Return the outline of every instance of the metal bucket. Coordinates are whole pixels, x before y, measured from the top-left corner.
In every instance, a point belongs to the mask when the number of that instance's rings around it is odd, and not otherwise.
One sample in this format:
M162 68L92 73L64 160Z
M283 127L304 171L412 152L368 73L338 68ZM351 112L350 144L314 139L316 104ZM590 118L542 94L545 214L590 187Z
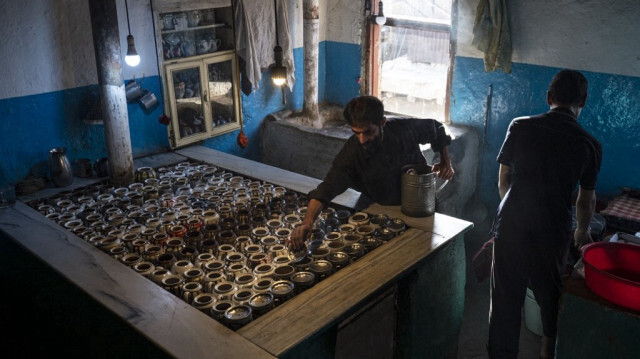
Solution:
M432 172L432 167L426 164L417 164L413 165L407 165L402 167L401 187L401 210L403 214L412 217L426 217L435 214L436 198L437 193L449 182L445 181L436 191L436 179L437 173Z

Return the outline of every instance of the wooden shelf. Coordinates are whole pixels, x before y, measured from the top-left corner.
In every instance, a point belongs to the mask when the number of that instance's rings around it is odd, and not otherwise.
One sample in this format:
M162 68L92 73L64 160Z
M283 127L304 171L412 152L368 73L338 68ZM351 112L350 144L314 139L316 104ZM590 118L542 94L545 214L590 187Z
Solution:
M214 28L223 28L227 27L227 24L223 23L215 23L217 24L206 25L193 27L189 27L185 29L181 29L165 30L161 31L161 34L166 34L183 32L200 30Z

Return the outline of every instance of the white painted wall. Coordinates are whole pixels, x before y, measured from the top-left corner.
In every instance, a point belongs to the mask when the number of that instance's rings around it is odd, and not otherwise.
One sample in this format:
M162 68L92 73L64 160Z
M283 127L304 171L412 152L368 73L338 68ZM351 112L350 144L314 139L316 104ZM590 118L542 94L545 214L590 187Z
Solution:
M637 42L640 31L640 1L636 0L509 0L508 4L509 8L514 62L631 76L640 76L640 47ZM482 58L482 54L471 45L473 36L472 31L478 0L459 0L458 41L458 55Z
M319 15L320 19L319 28L319 41L332 41L356 44L361 44L361 34L363 26L364 0L319 0ZM290 26L293 37L295 49L303 46L303 30L302 26L303 16L303 0L288 0Z
M327 39L327 5L328 1L326 0L320 0L318 1L319 7L319 37L318 41L320 42L328 40Z
M512 31L513 55L514 62L634 76L640 76L640 48L637 37L640 32L640 0L510 0L510 23ZM0 99L57 91L97 83L97 77L88 4L87 0L1 0L0 5L0 76L6 85L0 87ZM364 0L320 0L320 40L359 44L363 27ZM148 1L130 0L129 5L132 32L142 61L138 67L133 68L123 65L123 77L126 79L157 75L151 11ZM458 0L458 55L482 58L482 54L471 45L475 9L479 0ZM290 25L296 48L302 47L302 0L289 0ZM127 31L124 0L117 0L122 57L126 54L126 39Z
M0 77L5 85L0 87L0 99L10 98L63 90L97 83L97 74L90 19L88 0L1 0L0 8ZM129 68L125 63L127 27L124 0L117 0L124 79L157 75L156 60L150 9L148 1L129 1L129 11L131 20L131 31L135 38L137 50L141 57L141 64L135 68Z
M7 85L0 87L0 99L17 97L57 91L98 83L88 0L1 0L0 5L0 34L0 76ZM133 69L124 63L127 48L126 39L128 33L124 0L116 0L119 26L124 80L158 75L152 20L152 10L148 1L128 0L131 30L142 63ZM319 41L329 40L350 43L360 43L361 23L353 20L361 18L360 9L364 9L363 0L322 0L320 4L320 28ZM303 47L302 0L288 0L289 20L295 48Z
M116 0L118 15L118 24L119 28L124 79L141 78L144 76L154 76L158 75L157 64L157 56L153 26L153 19L152 12L149 1L132 0L128 0L129 16L131 29L131 33L134 37L137 51L141 58L141 63L134 68L128 66L124 61L127 50L127 43L126 38L128 34L125 4L125 0Z
M96 83L97 75L90 25L88 1L8 0L0 2L0 59L0 77L5 85L0 87L0 98L8 98L40 93Z
M326 1L321 1L326 7L325 11L326 15L321 18L321 35L323 25L326 29L326 40L331 41L353 44L360 44L362 40L361 36L364 29L364 0L328 0ZM320 41L323 41L322 34Z
M302 0L289 0L288 4L289 20L289 24L293 42L293 48L298 48L303 47L303 7Z

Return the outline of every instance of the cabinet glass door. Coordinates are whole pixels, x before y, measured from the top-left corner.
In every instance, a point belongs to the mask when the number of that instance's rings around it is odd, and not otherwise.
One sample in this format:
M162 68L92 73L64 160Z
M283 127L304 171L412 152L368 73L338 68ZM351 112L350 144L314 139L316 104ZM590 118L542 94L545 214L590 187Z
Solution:
M162 64L163 91L165 112L172 119L168 131L170 148L181 147L240 129L242 125L242 116L237 59L234 46L234 14L231 0L151 0L154 10L156 49L159 60Z
M207 98L211 112L211 125L213 132L217 134L234 130L240 127L238 111L239 111L237 98L238 94L236 86L236 73L235 57L231 54L208 59L205 60L208 80Z
M203 92L201 91L203 80L203 72L202 63L198 61L182 63L167 66L167 76L170 102L174 105L171 106L172 112L173 130L176 132L174 137L178 146L184 143L183 141L191 142L208 137L208 133L211 127L207 120L207 108L203 100Z

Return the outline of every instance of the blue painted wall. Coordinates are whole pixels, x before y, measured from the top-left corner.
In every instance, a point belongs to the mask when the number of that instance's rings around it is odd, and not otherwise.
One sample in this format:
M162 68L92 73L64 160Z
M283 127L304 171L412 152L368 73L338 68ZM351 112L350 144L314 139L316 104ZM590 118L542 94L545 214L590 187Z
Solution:
M83 121L98 97L99 90L98 85L89 85L65 90L0 100L0 115L4 120L0 122L0 133L6 134L0 147L0 185L14 184L32 172L37 175L47 175L46 162L49 148L66 146L69 159L88 158L94 160L107 155L103 125L88 124ZM243 150L235 143L239 130L204 141L205 146L246 158L256 160L260 159L260 145L259 130L263 120L268 114L285 109L300 110L303 105L303 48L295 48L294 53L296 83L291 90L285 88L286 104L282 104L282 91L271 84L269 73L264 71L258 90L247 96L242 94L242 108L245 134L249 137L249 146ZM167 126L160 124L157 119L162 113L160 105L150 112L145 111L136 103L128 105L129 122L134 158L165 151L169 149ZM158 77L153 76L138 80L143 87L155 93L161 99ZM319 61L319 87L324 90L324 43L320 43L321 49ZM323 90L319 95L319 101L323 101L325 96Z
M218 150L257 161L260 157L260 146L259 129L265 117L271 113L286 109L297 111L302 110L304 99L304 71L303 67L304 53L303 48L294 48L295 76L296 80L292 90L286 89L287 104L283 106L281 91L271 84L269 73L264 72L257 91L247 96L242 94L243 124L245 133L249 139L249 145L245 150L236 145L237 131L204 141L205 146ZM358 81L360 73L361 45L329 41L323 41L319 43L318 94L318 101L341 105L345 105L349 100L359 95L359 86Z
M456 57L451 106L451 119L453 123L472 126L482 133L486 133L485 142L482 148L480 173L478 179L478 194L482 202L488 205L492 212L497 206L498 200L497 181L498 165L495 160L502 144L510 121L515 117L547 112L546 91L553 76L561 69L557 68L514 63L512 74L506 74L500 71L485 74L482 58ZM596 190L599 195L611 196L619 193L622 187L631 187L640 188L640 127L640 78L601 73L583 72L589 82L589 93L587 103L579 118L579 122L603 144L603 161ZM486 100L489 86L492 86L492 100L485 132L485 116Z
M303 84L302 80L303 74L302 64L303 50L299 48L294 49L295 77L295 81L292 91L285 87L286 104L283 104L281 89L272 85L269 72L263 72L262 77L257 90L249 95L242 95L243 130L249 139L249 145L244 149L240 148L236 143L237 136L240 131L236 131L204 141L204 145L211 148L238 156L258 161L260 157L260 143L259 132L262 122L267 115L288 108L296 110L302 109L303 97Z
M55 147L67 147L67 157L72 161L79 158L95 159L106 156L106 145L103 125L88 124L83 121L98 98L99 89L97 84L65 90L0 100L0 132L4 135L0 148L0 184L14 183L28 175L32 170L35 175L47 175L46 163L49 149ZM136 102L128 105L129 119L133 156L138 157L163 151L168 147L167 127L156 121L161 113L160 106L150 112L145 112ZM157 75L140 80L142 87L151 91L159 96L159 84Z
M342 105L346 105L351 99L359 95L359 85L360 71L362 59L361 45L331 41L325 41L326 61L320 63L324 65L326 74L325 78L326 82L325 88L321 88L325 94L325 100L330 103Z

